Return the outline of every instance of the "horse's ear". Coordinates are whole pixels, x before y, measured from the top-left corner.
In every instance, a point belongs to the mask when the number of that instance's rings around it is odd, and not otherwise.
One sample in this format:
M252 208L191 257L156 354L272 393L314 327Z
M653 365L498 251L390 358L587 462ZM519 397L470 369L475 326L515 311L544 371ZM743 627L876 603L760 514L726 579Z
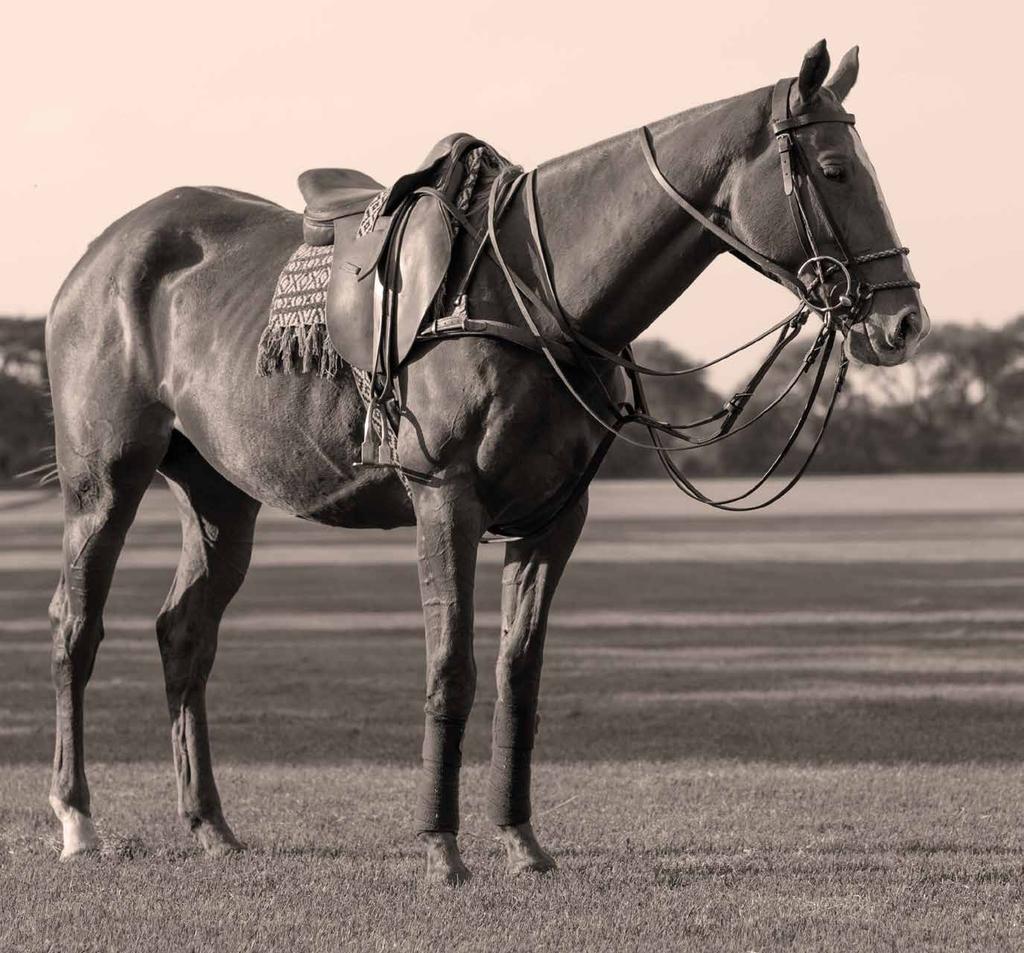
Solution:
M859 69L859 47L854 46L845 54L832 77L827 85L840 102L844 101L857 80Z
M802 100L806 103L811 101L820 89L827 78L830 66L830 61L826 42L823 38L811 48L805 55L798 78L798 89Z

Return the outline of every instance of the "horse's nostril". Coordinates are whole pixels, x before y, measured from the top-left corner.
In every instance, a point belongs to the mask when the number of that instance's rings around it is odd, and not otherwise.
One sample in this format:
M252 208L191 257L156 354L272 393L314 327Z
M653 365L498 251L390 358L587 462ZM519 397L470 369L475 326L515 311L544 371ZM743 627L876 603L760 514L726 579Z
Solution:
M908 338L916 333L918 326L918 319L917 312L912 310L903 311L892 332L887 337L887 343L894 349L902 348L906 343Z

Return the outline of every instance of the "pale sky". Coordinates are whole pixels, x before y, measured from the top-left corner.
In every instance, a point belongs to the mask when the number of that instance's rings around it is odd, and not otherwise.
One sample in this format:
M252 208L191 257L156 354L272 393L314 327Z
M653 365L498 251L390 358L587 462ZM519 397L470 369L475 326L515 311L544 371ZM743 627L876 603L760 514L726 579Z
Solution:
M0 313L42 313L88 241L124 212L174 185L215 184L250 191L300 210L295 176L305 168L328 165L359 167L386 182L417 164L435 140L455 130L473 132L525 167L651 120L796 74L806 49L824 35L836 64L848 46L861 45L861 78L847 102L870 154L934 320L978 320L995 325L1022 311L1024 180L1020 63L1024 17L1017 3L781 2L558 3L551 0L357 4L309 0L291 4L180 2L161 4L92 1L8 4L0 78L5 135L0 182ZM652 331L695 356L710 356L751 335L789 310L789 294L732 261L721 260L656 323ZM715 374L718 383L733 383L745 368L742 362Z

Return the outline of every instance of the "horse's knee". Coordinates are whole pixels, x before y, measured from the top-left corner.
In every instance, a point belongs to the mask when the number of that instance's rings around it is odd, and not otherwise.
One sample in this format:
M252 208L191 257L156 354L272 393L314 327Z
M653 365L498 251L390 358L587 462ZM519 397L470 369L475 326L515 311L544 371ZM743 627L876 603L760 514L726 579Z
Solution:
M476 665L471 653L444 651L431 660L428 672L426 710L427 714L440 718L462 720L468 718L475 697L476 683Z
M524 641L516 639L507 639L499 649L495 672L499 697L518 698L535 694L539 684L541 666L539 653L531 650L531 646Z
M86 513L94 512L102 507L103 501L108 500L111 494L110 481L91 469L71 470L62 471L60 477L63 504L66 516L73 517Z

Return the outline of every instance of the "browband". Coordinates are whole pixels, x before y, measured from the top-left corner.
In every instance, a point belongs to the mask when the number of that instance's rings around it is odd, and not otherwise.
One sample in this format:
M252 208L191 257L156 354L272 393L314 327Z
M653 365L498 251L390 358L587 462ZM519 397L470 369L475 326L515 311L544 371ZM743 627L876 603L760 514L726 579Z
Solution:
M772 94L772 128L776 135L789 129L825 122L839 122L854 125L855 117L847 112L834 113L821 111L803 114L796 117L791 117L789 107L790 91L795 80L791 78L782 78L775 84Z
M851 125L855 124L855 115L846 112L839 114L820 112L814 112L779 120L773 120L772 125L773 132L777 135L788 130L815 124L831 122L845 123Z

